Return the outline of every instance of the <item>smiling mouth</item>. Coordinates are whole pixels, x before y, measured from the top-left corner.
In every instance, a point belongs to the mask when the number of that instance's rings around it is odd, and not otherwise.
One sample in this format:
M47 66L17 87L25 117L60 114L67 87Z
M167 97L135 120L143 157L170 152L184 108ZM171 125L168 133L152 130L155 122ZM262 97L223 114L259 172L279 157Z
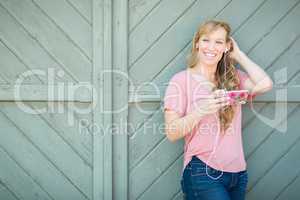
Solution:
M216 54L212 53L206 53L208 52L205 53L204 51L204 55L209 58L213 58L216 57Z

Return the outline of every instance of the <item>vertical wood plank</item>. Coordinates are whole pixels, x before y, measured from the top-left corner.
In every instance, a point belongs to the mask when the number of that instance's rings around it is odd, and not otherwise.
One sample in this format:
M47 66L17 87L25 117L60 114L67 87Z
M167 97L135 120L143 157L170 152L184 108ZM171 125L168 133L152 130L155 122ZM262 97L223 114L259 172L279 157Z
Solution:
M102 132L100 133L93 129L93 162L94 166L93 177L93 199L103 199L108 200L112 199L112 138L110 125L112 124L112 113L105 114L104 111L110 111L112 107L112 95L111 91L112 85L112 78L111 73L102 73L106 71L111 71L112 67L112 26L112 0L93 0L93 83L95 88L92 102L97 104L94 110L93 117L93 122L95 126L100 126ZM99 96L96 98L96 93Z
M128 136L127 131L128 101L128 70L127 72L128 64L128 1L118 0L114 1L113 14L114 12L113 19L113 66L113 97L114 95L113 104L113 110L117 112L113 116L113 121L114 125L117 129L112 133L114 133L113 140L113 171L113 199L124 200L128 199Z

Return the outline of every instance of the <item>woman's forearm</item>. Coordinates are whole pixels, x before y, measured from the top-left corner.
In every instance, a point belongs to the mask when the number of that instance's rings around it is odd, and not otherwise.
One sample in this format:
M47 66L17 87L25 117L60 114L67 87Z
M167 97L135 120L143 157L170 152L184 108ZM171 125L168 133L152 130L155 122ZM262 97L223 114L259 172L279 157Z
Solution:
M262 85L272 86L272 81L268 74L259 66L250 59L246 54L241 51L240 50L238 57L237 56L237 61L248 74L255 85L264 84Z
M174 120L168 124L166 126L166 133L169 140L173 142L177 141L177 140L182 138L192 131L192 130L199 122L203 117L205 115L204 113L202 114L196 111L193 112L181 118Z

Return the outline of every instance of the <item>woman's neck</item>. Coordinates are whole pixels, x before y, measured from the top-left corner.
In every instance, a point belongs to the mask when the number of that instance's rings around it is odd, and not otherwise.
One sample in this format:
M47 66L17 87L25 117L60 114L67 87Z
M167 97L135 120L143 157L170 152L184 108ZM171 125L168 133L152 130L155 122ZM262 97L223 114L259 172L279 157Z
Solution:
M200 63L198 64L194 67L192 69L193 72L197 74L198 73L199 73L204 76L209 80L213 82L215 79L215 74L217 67L217 65L213 66L210 66L204 65Z

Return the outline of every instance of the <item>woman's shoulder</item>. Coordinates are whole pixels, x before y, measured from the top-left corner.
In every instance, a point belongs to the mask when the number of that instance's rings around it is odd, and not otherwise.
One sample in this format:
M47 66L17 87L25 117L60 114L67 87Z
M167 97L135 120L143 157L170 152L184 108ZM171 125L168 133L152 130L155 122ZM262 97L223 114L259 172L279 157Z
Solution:
M171 81L177 81L175 82L179 81L183 81L186 80L187 74L187 70L186 69L181 71L180 71L176 73L172 76Z

